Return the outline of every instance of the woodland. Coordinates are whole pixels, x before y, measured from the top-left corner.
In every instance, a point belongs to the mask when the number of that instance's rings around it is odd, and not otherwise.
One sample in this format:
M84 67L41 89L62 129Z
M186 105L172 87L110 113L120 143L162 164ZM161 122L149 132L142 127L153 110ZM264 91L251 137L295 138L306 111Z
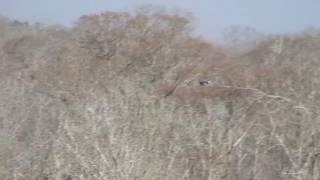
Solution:
M240 40L241 33L233 36L231 30L228 36L233 45L223 45L195 35L193 19L189 14L145 9L132 12L107 12L83 16L71 27L25 23L4 17L0 19L0 179L5 180L320 180L320 31L313 30L292 34L270 35L249 40Z

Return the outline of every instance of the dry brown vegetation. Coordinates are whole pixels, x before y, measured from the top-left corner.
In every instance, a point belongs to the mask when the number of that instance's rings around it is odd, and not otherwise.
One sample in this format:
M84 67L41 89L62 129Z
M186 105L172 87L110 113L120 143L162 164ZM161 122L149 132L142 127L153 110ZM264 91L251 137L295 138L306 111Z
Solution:
M191 35L192 23L189 16L150 9L143 9L133 13L120 13L110 12L82 17L73 28L54 26L29 25L1 18L0 25L0 176L4 180L181 180L320 180L320 124L319 117L320 95L320 37L318 33L287 36L276 36L268 38L246 52L234 53L229 48L223 48ZM209 81L208 84L199 85L199 81Z

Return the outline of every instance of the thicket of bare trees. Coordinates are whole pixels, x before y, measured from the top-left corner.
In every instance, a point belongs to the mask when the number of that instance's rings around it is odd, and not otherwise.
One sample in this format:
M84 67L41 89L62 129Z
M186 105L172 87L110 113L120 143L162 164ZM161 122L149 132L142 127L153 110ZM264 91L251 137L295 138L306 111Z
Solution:
M229 48L223 48L196 37L192 36L192 22L188 15L149 9L141 9L133 13L110 12L82 17L73 28L54 26L31 25L0 18L0 178L6 180L133 180L274 180L318 180L320 176L320 123L319 119L320 93L320 36L317 32L288 36L276 36L268 38L246 52L234 53Z

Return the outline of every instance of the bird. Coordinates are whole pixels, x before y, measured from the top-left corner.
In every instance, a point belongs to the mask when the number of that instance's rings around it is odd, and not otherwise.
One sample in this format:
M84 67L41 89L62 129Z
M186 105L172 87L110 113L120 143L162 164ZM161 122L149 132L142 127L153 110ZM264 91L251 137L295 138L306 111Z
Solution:
M205 86L209 84L210 82L211 81L203 80L201 81L199 81L199 83L201 86Z

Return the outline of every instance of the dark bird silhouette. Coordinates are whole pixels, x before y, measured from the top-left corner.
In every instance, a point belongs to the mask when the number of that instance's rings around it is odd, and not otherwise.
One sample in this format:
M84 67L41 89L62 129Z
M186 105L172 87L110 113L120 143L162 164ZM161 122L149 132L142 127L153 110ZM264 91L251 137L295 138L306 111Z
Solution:
M201 81L198 83L202 86L205 86L209 84L209 81Z

